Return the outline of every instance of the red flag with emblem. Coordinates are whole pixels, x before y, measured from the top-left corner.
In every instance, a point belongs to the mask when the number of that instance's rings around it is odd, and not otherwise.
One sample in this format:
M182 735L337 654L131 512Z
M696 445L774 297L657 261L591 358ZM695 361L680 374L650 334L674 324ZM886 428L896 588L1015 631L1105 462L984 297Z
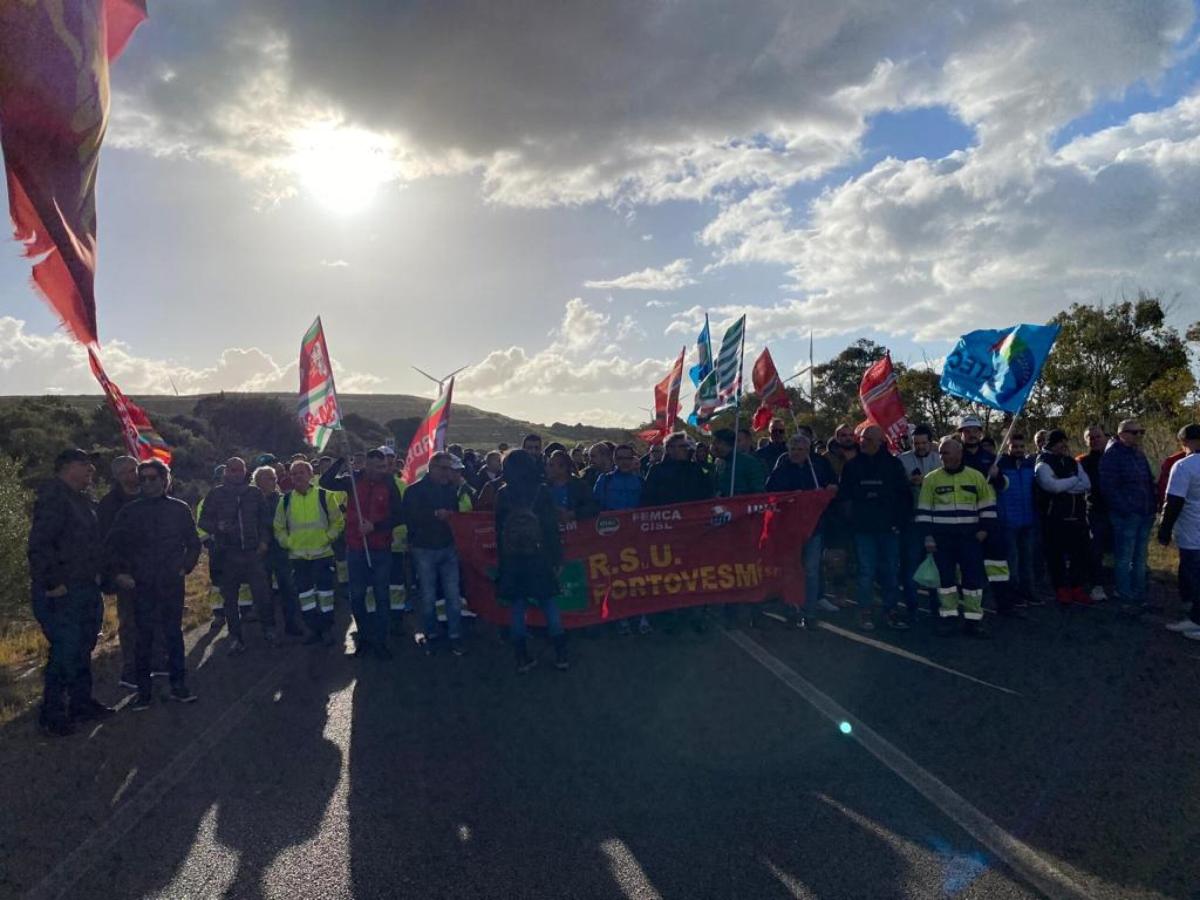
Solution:
M653 427L640 433L638 437L652 445L660 443L674 430L679 411L679 396L683 373L683 368L686 351L685 346L667 376L654 387L655 404L655 418Z
M869 421L880 426L884 432L890 447L894 450L900 449L900 440L909 433L905 408L899 391L897 378L888 352L865 372L860 384L860 401Z
M445 450L454 381L452 377L445 390L433 403L427 416L418 428L407 450L402 473L403 480L410 486L427 470L432 454Z
M790 399L768 349L764 348L754 365L752 373L754 388L760 397L760 404L754 415L752 423L753 430L758 431L767 427L776 409L791 409Z
M0 148L3 152L15 238L25 245L25 255L34 260L33 283L78 340L87 345L98 341L94 288L97 242L95 191L99 154L107 123L109 104L109 63L121 53L135 28L146 18L145 0L26 0L0 3Z
M88 353L91 370L103 389L110 406L120 423L122 434L128 453L140 461L158 460L170 465L173 456L164 439L157 433L145 412L135 403L127 398L107 375L94 348L88 347Z

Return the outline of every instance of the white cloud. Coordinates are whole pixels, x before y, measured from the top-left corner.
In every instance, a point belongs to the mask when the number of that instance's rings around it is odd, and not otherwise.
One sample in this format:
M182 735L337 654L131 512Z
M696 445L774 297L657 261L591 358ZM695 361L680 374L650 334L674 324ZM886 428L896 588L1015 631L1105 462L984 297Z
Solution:
M631 314L626 314L618 324L615 334L616 341L624 341L633 338L643 339L647 336L645 331Z
M668 308L676 305L672 302L663 300L653 299L646 302L646 307L651 309L656 308Z
M327 260L323 259L319 262L320 267L331 268L346 268L350 265L346 260L342 259Z
M586 425L622 429L634 429L645 423L649 416L638 412L620 412L604 407L591 407L583 409L573 409L556 418L567 424L581 423Z
M673 291L698 283L689 274L691 259L679 258L661 268L648 268L609 280L590 280L585 282L585 287L596 289L641 290Z
M533 353L518 345L492 351L483 361L471 367L459 378L458 387L463 396L571 395L625 391L645 385L651 385L661 379L670 362L648 358L637 361L623 357L614 344L607 344L597 351L597 347L608 334L609 317L589 307L578 297L567 302L561 325L553 331L551 345Z
M806 0L744 0L734 16L713 3L648 3L632 0L564 7L554 0L533 0L503 11L484 0L399 7L387 0L298 6L279 0L217 0L164 7L155 18L162 40L143 32L119 68L114 140L167 153L194 155L225 162L288 191L288 138L317 117L369 129L391 142L399 179L466 170L482 173L484 194L494 202L531 207L592 202L639 203L705 199L731 190L793 185L855 159L868 117L878 110L941 102L977 128L984 144L1011 147L1034 140L1139 79L1153 79L1171 60L1195 13L1188 0L1096 4L1093 0L1034 4L984 0L966 7L951 0L899 0L865 5Z
M103 349L102 359L106 372L125 394L169 394L176 388L183 394L200 394L220 391L289 392L298 389L297 363L281 366L268 354L256 347L225 349L212 365L198 369L165 360L137 356L124 342L111 341ZM26 331L25 321L3 315L0 319L0 372L4 373L4 393L17 394L67 393L98 393L100 389L90 371L85 349L63 332L40 336ZM383 379L366 373L339 370L339 387L348 392L367 391L378 388Z
M1100 299L1139 287L1194 296L1200 280L1186 253L1200 244L1200 223L1192 213L1192 198L1200 196L1200 96L1191 96L1162 111L1135 116L1128 124L1071 142L1056 153L1044 145L1023 155L1004 156L981 146L937 160L886 160L816 199L801 223L777 190L763 190L727 207L702 233L701 241L719 249L719 264L770 263L787 266L799 297L762 309L750 308L751 328L780 334L849 332L870 329L928 339L953 337L969 328L1021 320L1042 321L1071 302ZM670 329L684 331L695 322L694 309L678 315ZM730 316L739 308L723 307L718 312Z

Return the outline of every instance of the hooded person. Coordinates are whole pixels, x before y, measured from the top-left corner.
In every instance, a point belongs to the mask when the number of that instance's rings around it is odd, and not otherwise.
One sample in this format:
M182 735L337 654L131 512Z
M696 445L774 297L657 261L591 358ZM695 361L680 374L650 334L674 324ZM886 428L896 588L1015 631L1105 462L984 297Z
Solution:
M527 672L537 663L527 649L526 609L532 602L542 610L555 651L557 669L568 669L565 634L555 598L559 591L558 574L562 559L562 549L557 510L550 490L542 480L542 471L530 454L518 450L507 453L504 460L504 485L497 494L495 517L499 566L497 585L498 598L512 609L511 631L518 672Z

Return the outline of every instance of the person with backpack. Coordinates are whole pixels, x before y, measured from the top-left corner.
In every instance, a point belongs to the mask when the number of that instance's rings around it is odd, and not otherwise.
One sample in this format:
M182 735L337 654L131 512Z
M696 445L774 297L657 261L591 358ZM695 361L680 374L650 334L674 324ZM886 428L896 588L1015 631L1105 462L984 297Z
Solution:
M558 573L562 559L562 550L558 511L549 486L542 483L540 467L530 455L518 449L507 453L504 460L504 487L498 492L495 514L498 562L497 597L512 608L511 631L518 673L526 673L536 665L536 659L529 654L527 644L526 610L531 602L542 610L555 652L555 668L565 671L569 666L566 650L566 638L555 598L559 592Z
M1093 601L1086 591L1090 538L1087 515L1087 497L1092 487L1086 469L1071 455L1066 433L1058 428L1048 433L1045 449L1038 454L1035 475L1044 499L1045 523L1044 537L1046 558L1058 603L1062 606L1070 604L1090 605Z
M294 487L283 496L276 508L273 529L276 541L288 555L301 614L310 632L303 643L311 645L321 643L331 647L335 642L334 627L334 556L333 545L344 529L344 520L340 508L328 491L312 485L313 469L309 462L301 460L292 463L289 472Z

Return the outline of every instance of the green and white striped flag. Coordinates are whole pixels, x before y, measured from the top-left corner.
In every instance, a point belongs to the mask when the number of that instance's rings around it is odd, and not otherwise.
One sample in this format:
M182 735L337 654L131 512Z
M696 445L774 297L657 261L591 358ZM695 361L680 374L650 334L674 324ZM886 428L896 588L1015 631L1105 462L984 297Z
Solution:
M717 411L731 408L737 405L741 394L742 381L744 334L746 318L744 314L727 329L721 343L715 370L717 377Z

